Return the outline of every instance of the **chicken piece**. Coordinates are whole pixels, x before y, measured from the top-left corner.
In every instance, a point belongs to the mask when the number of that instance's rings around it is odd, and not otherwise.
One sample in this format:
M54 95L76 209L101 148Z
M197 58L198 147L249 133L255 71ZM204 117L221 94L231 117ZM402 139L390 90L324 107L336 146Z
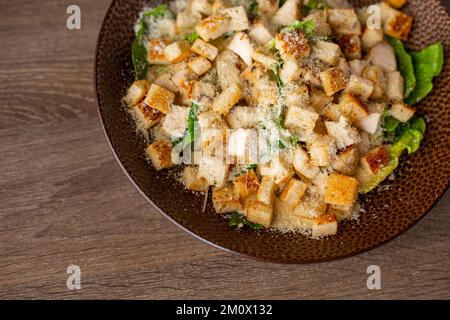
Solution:
M397 70L397 64L394 50L388 43L383 41L378 43L373 47L371 49L366 59L374 65L380 67L386 72L393 72Z

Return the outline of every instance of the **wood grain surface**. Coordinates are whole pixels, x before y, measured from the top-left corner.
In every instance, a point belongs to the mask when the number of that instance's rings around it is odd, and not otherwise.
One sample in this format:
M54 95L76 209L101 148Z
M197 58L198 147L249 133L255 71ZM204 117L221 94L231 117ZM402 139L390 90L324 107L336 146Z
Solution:
M221 299L244 298L248 299L373 298L379 299L396 298L450 298L450 198L448 193L428 215L409 231L384 246L359 256L329 263L310 265L280 265L255 261L221 251L191 237L160 215L131 184L114 159L101 128L93 95L92 70L97 34L110 0L77 0L82 12L82 30L69 31L65 25L67 7L72 1L58 0L36 1L28 0L0 1L0 298L9 299L26 298L99 299L108 298L165 299L170 298L189 299L198 298ZM81 266L81 290L68 290L66 268L72 264ZM373 264L381 267L381 290L368 290L366 268Z

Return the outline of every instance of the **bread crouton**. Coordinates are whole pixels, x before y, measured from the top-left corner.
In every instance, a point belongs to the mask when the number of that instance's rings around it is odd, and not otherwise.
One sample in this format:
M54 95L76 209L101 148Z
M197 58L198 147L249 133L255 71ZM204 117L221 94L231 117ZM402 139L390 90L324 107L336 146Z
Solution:
M314 219L326 214L328 205L324 202L323 197L316 193L312 193L311 191L307 191L304 197L294 208L294 214L300 217L305 224L310 226L314 223Z
M253 60L268 69L272 69L276 62L276 60L272 57L269 55L264 53L259 50L257 50L253 52L252 56Z
M311 229L311 237L314 238L319 238L331 236L336 234L338 229L337 219L335 214L331 213L327 213L323 215L322 215L315 219Z
M179 88L175 84L172 79L172 75L173 76L171 72L164 72L156 78L153 82L155 84L167 90L175 93L178 92Z
M219 187L224 186L228 177L229 167L223 160L221 157L215 157L208 154L203 154L199 166L198 173L198 177L205 179L209 185L213 185Z
M283 189L283 190L280 194L280 200L288 203L293 206L297 205L300 202L304 195L307 189L308 185L300 179L292 178Z
M227 133L228 142L227 140L227 155L228 159L231 163L246 164L256 163L258 160L258 156L257 143L254 141L257 141L257 131L253 129L238 128L238 129L229 130Z
M373 47L377 44L383 41L384 37L384 35L383 30L379 29L377 29L365 28L361 38L362 47L367 51Z
M295 149L294 153L293 166L297 174L309 180L313 179L318 173L319 171L319 167L312 164L312 162L307 152L300 147L299 147Z
M333 33L332 32L331 28L327 21L328 19L328 14L327 10L314 10L308 14L304 19L304 21L312 20L315 24L315 34L318 36L329 36Z
M366 132L374 135L379 128L379 126L381 119L382 113L373 112L375 113L371 113L365 117L359 119L356 125L358 128Z
M361 35L361 26L355 11L354 9L339 8L337 9L330 9L328 15L328 21L334 33L340 35Z
M144 103L142 102L141 102L132 109L133 112L138 126L139 127L146 130L154 126L159 123L164 116L164 114L158 110L150 107Z
M200 129L201 134L200 137L200 142L201 148L204 153L214 154L218 153L224 156L225 154L224 145L226 141L226 131L228 127L226 123L222 117L217 113L210 110L205 112L201 112L198 116L198 122Z
M273 36L269 28L264 24L263 20L259 20L252 24L249 34L250 38L258 44L260 45L264 45L268 43L268 42L272 40Z
M253 169L249 170L244 174L242 174L238 176L233 180L234 188L241 198L245 198L249 196L251 194L258 191L259 185L260 185L259 180Z
M333 66L336 66L342 54L341 48L336 43L321 40L317 40L312 46L312 56L324 62Z
M310 99L310 104L318 113L322 113L325 107L329 104L333 102L333 98L326 95L324 91L316 88L312 88L311 90Z
M348 62L349 67L351 72L351 74L358 76L362 76L363 69L369 65L371 63L367 62L369 61L356 59Z
M187 122L189 110L189 108L182 106L172 105L169 112L167 114L163 119L161 125L161 133L169 137L174 138L183 136L187 126Z
M218 79L221 89L225 90L232 85L235 84L241 87L242 85L242 80L240 76L241 70L238 68L239 58L235 53L229 50L223 50L217 58L216 65Z
M169 112L171 104L172 104L175 97L174 93L171 92L153 83L150 88L143 102L147 105L162 112L162 113L166 114Z
M182 181L184 185L187 190L202 192L207 192L209 188L209 186L206 180L202 178L198 178L198 168L191 166L186 166L183 171L182 177Z
M273 218L273 207L264 204L253 200L249 200L246 206L246 219L250 222L256 223L268 228L272 222Z
M198 22L195 28L196 31L202 39L206 41L213 40L221 36L225 33L229 31L230 25L230 17L220 14L214 14Z
M238 32L233 35L231 42L229 43L227 48L237 54L244 62L249 67L252 63L252 57L254 50L249 38L245 33L242 32Z
M137 80L128 88L126 96L122 98L124 102L128 107L132 107L136 105L142 101L145 97L148 91L149 87L149 86L146 80Z
M280 55L283 60L296 59L300 59L309 56L311 49L308 43L308 41L305 35L302 31L296 30L285 29L276 35L275 39L275 48L279 51Z
M301 69L299 64L296 60L292 59L285 61L279 73L280 78L283 83L287 83L295 81L300 77L302 69Z
M184 11L182 11L177 14L175 24L177 33L181 34L192 31L197 23L201 18L201 15L194 15L188 10Z
M190 9L193 15L199 16L203 15L207 16L212 14L212 7L211 3L207 0L192 0L188 3L190 4Z
M396 10L395 14L390 15L386 20L384 24L384 32L388 35L401 40L406 41L408 38L409 33L411 29L413 21L413 17L406 14L400 11Z
M341 49L346 58L350 60L351 59L361 59L362 52L361 43L360 37L357 35L344 35L340 36L338 41Z
M254 95L256 99L256 105L262 107L270 105L276 105L278 102L279 91L276 82L270 80L266 78L261 78L255 86L255 91Z
M359 163L359 150L356 145L352 145L338 151L331 164L332 168L342 174L352 176L355 174L357 167Z
M406 122L415 114L416 110L416 109L407 104L403 103L394 103L391 107L389 112L391 116L402 122Z
M328 135L323 136L319 135L309 143L308 147L311 159L311 163L315 166L320 166L325 167L330 165L332 159L336 153L335 140L334 138Z
M249 29L249 23L246 10L243 6L237 6L235 7L229 8L225 8L219 11L219 12L225 16L229 18L229 23L228 32L234 32L243 31Z
M301 9L300 5L299 0L286 0L284 3L278 10L275 14L272 19L272 23L279 26L287 26L299 19L301 15Z
M370 151L360 159L361 168L372 174L376 174L380 168L386 166L389 162L389 156L387 151L385 147L381 146L375 148Z
M259 187L257 191L257 198L256 196L257 201L264 204L268 206L272 206L274 201L275 192L277 188L277 184L276 184L274 176L263 176L259 185Z
M404 81L402 76L399 71L395 71L386 74L387 82L386 94L388 99L392 101L402 101L404 97Z
M197 39L192 45L190 50L197 54L206 58L211 61L213 61L216 57L218 53L218 48L206 42L201 39Z
M325 125L328 133L330 135L336 139L337 149L341 149L353 144L360 142L360 136L357 129L352 127L342 115L338 122L330 121L325 121Z
M307 137L313 134L313 131L316 125L316 121L318 120L319 116L317 112L303 108L295 106L290 106L286 114L285 121L285 126L293 132L303 140Z
M342 114L347 118L354 123L356 123L362 118L367 117L368 113L367 107L363 104L361 100L352 94L347 92L340 97L339 102L339 107Z
M225 213L237 211L238 212L243 212L242 206L239 200L239 195L235 191L233 187L229 186L225 187L218 187L213 189L212 194L212 199L213 205L217 213Z
M367 101L372 94L374 89L374 85L371 81L356 75L352 74L350 77L346 91L347 92L353 95L359 96L363 101Z
M165 47L163 53L166 59L172 63L178 62L183 60L187 58L189 56L190 52L190 46L188 41L176 41Z
M321 72L319 76L325 92L329 96L331 96L337 92L343 89L347 86L347 80L344 75L341 69L334 67L336 68L331 68Z
M283 86L284 94L284 103L288 108L293 107L301 107L306 108L310 103L310 99L309 90L306 85L299 85L296 83L287 83Z
M338 222L340 222L344 220L351 219L354 215L355 206L345 206L333 205L329 205L328 208L328 214L333 214L335 215Z
M357 199L358 189L359 184L358 180L352 177L332 172L329 176L327 181L327 185L324 198L324 201L329 204L334 205L351 206L355 203Z
M176 165L172 162L172 158L171 154L172 150L172 146L170 141L162 140L158 140L148 146L146 150L146 154L149 159L156 170L159 171L163 169L167 169L175 166Z
M385 76L381 67L373 65L369 65L371 66L364 67L362 75L364 79L365 78L369 80L373 83L374 87L373 91L370 97L372 99L376 99L385 97L386 91L386 85L387 85Z
M342 115L339 104L333 103L329 103L322 111L322 116L327 120L329 120L338 122L339 120Z
M273 16L277 11L279 8L279 1L277 0L257 0L258 8L259 12L269 16Z
M394 49L387 43L387 42L383 41L378 43L370 49L369 53L366 57L367 60L375 66L379 66L386 72L393 72L397 70L397 65L395 53Z
M200 106L202 111L206 111L210 106L216 94L216 90L213 84L201 81L191 81L188 92L188 99L194 102Z
M204 74L209 70L210 70L212 66L211 62L207 59L201 56L197 57L196 57L189 61L188 66L196 75L200 76Z
M147 55L147 59L150 64L168 64L169 60L165 57L164 52L165 49L168 44L169 46L169 41L165 40L157 39L151 39L149 42L148 48L149 48Z
M228 123L229 127L234 129L241 128L256 128L258 124L259 120L259 108L255 107L241 106L234 106L230 111L225 117L226 122Z
M260 166L259 167L260 174L264 177L265 176L271 176L275 178L276 185L280 188L284 186L295 173L292 165L284 155L278 154L268 163Z
M212 109L218 113L222 115L227 114L232 107L240 100L241 96L241 89L235 83L220 93L214 100L212 105Z

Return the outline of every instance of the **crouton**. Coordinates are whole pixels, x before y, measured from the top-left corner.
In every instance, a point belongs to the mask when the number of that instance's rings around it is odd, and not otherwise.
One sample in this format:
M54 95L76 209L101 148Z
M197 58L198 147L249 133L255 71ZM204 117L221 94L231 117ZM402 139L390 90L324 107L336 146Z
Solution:
M235 84L234 84L220 93L214 100L212 106L213 110L223 115L227 114L232 107L240 100L241 96L241 89Z
M279 1L277 0L257 0L258 8L259 12L269 16L273 16L279 8Z
M218 53L218 49L214 46L206 42L201 39L197 39L192 45L190 50L197 54L206 58L211 61L213 61L216 57Z
M362 76L367 79L371 81L373 83L374 87L373 91L370 97L372 99L376 99L385 97L386 92L386 88L387 82L382 68L378 66L372 65L364 68L363 71Z
M228 46L228 49L232 51L242 58L242 60L249 66L252 64L252 55L254 50L249 38L246 33L241 32L237 32L239 33L235 33L231 41Z
M397 70L397 64L394 49L386 42L383 41L376 44L375 46L371 48L369 53L366 59L374 65L382 68L386 72L392 72Z
M362 169L372 174L376 174L382 167L386 166L389 162L389 156L387 151L385 147L380 146L375 148L370 151L360 159L360 164Z
M285 29L276 35L275 39L275 48L279 51L281 58L286 61L293 58L296 59L300 59L309 56L311 50L307 39L305 35L302 31L296 30ZM292 0L290 1L296 1Z
M338 41L341 49L347 59L361 59L362 50L361 49L361 41L359 36L357 35L343 35L341 36L340 36Z
M365 28L361 38L362 47L367 51L373 47L377 44L383 41L384 37L384 35L383 30L379 29L375 29Z
M335 122L339 121L339 120L342 115L339 104L331 103L330 102L322 111L322 115L326 120L337 121Z
M333 102L333 98L326 95L324 91L319 89L313 88L312 87L309 102L310 100L310 105L317 111L315 112L321 113L327 105Z
M299 107L294 106L290 106L286 114L285 121L285 126L293 132L303 140L307 137L312 134L318 118L319 118L319 114L317 112Z
M314 224L314 219L326 214L328 205L324 202L323 197L318 194L307 191L304 197L294 208L294 214L298 216L304 223L310 227Z
M229 170L229 166L225 163L221 157L215 157L208 154L203 154L203 155L200 161L198 172L198 177L203 178L207 181L209 185L214 185L218 187L222 187L225 183L227 179Z
M327 181L327 185L324 198L324 201L329 204L333 205L352 206L357 199L358 189L359 183L357 179L344 175L332 172L329 176Z
M257 85L258 81L262 79L263 77L266 78L265 71L263 67L258 64L252 64L252 65L246 68L241 74L241 78L246 81L247 81L249 85L255 87L253 86Z
M399 101L403 100L404 96L404 81L402 76L399 71L395 71L386 74L387 82L386 94L388 99L392 101Z
M299 85L295 83L286 83L283 88L284 94L284 103L288 108L293 107L300 107L307 108L310 102L309 91L308 87L305 85Z
M280 200L288 203L292 206L296 205L300 202L304 195L307 189L308 185L300 179L292 178L283 189L283 190L280 194Z
M182 181L184 185L187 190L202 192L207 192L209 188L209 186L206 180L202 178L198 178L197 173L198 175L198 170L196 167L190 166L186 166L183 171L182 177Z
M270 105L275 105L278 103L279 91L276 82L271 80L264 78L257 82L256 86L255 91L253 95L256 99L256 105L262 107Z
M272 23L279 26L287 26L299 19L301 15L301 9L300 5L299 0L286 0L284 4L280 7L273 17L272 19Z
M206 82L200 81L191 81L188 92L188 99L194 102L200 106L200 111L204 111L208 110L212 103L214 96L215 98L216 92L215 87L211 84Z
M146 154L149 159L156 170L159 171L163 169L167 169L175 166L171 159L172 145L170 141L162 140L158 140L148 146L146 150Z
M235 178L233 182L235 190L239 195L242 199L247 197L252 193L257 191L259 187L259 180L257 176L254 171L255 170L249 170L244 174L242 174Z
M169 43L170 42L166 40L156 39L151 39L149 42L148 48L147 59L150 64L168 64L169 60L165 57L164 52L164 51L166 47Z
M325 121L325 125L328 133L330 135L336 139L337 149L341 149L353 144L360 142L360 137L357 129L350 126L345 117L341 116L339 122L329 121Z
M164 116L164 114L158 110L151 107L150 107L144 103L140 103L137 105L132 109L137 122L138 126L139 127L145 130L150 128L154 126L159 123Z
M345 148L338 151L331 164L332 168L342 174L351 176L355 174L359 161L359 149L354 145L350 145Z
M353 95L359 96L363 101L367 101L372 94L374 89L374 85L371 81L353 74L350 77L346 91L347 92Z
M156 78L153 82L155 84L167 90L175 93L179 90L177 86L172 80L172 73L170 72L164 72Z
M387 0L389 4L390 5L395 8L398 9L402 7L407 1L408 0Z
M211 62L207 59L201 56L199 56L189 61L188 66L194 73L200 76L204 74L209 70L210 70L212 66Z
M257 50L253 52L252 57L255 62L257 62L263 66L268 69L272 69L276 62L276 60L272 57L269 55L264 53L259 50Z
M402 122L406 122L413 116L416 111L417 110L407 104L401 103L394 103L389 111L389 114L393 117Z
M259 112L257 107L239 106L234 106L230 111L225 117L226 122L228 123L229 127L234 129L241 128L256 128L258 124L259 120Z
M331 160L334 156L336 152L335 140L332 136L327 135L325 136L318 136L313 140L309 143L308 147L311 159L311 163L316 166L328 166L331 164Z
M149 88L149 86L146 80L137 80L129 87L127 91L127 95L123 98L124 103L129 107L132 107L136 105L142 101L147 93Z
M268 206L272 206L273 205L275 193L277 186L275 182L275 178L272 176L263 176L257 192L257 198L256 196L257 201L264 204Z
M312 56L324 62L333 66L336 66L342 54L340 47L336 44L328 41L318 40L312 46Z
M390 15L386 20L384 24L384 32L388 35L401 40L406 41L408 38L409 33L411 29L413 21L413 17L406 14L400 11L396 10L395 14Z
M375 134L379 127L380 122L382 113L378 113L374 112L358 120L356 124L357 127L362 130L366 132L371 134Z
M249 23L246 10L243 6L236 6L238 7L226 8L219 11L219 12L225 16L229 18L229 25L228 32L232 32L243 31L249 29Z
M247 204L246 209L246 219L251 222L256 223L268 228L272 222L273 218L273 207L264 204L254 200L250 200Z
M193 15L199 16L203 15L208 16L212 14L212 7L211 3L207 0L191 0L189 3L191 11Z
M340 35L361 35L361 26L355 11L354 9L348 9L342 8L340 9L330 9L328 15L328 21L334 33Z
M239 129L230 130L227 134L228 139L227 144L227 156L229 161L236 162L240 164L245 164L256 163L258 159L257 143L255 142L257 139L257 131L252 129L248 129L238 128Z
M188 57L190 53L190 49L189 42L187 41L176 41L171 44L166 46L163 51L163 53L166 59L172 63L178 62L183 60L187 58Z
M175 23L176 25L176 29L177 33L182 34L186 32L189 32L194 29L194 28L198 21L199 20L201 19L201 15L194 15L188 10L184 11L182 11L177 14Z
M347 86L347 80L344 75L340 68L330 68L320 73L319 76L325 92L329 96L331 96L337 92L343 89Z
M338 229L337 219L335 214L331 213L327 213L325 214L318 217L319 218L314 219L314 223L312 224L311 231L311 237L314 238L319 238L331 236L336 234Z
M352 74L357 76L361 76L364 68L370 64L369 62L365 60L360 60L356 59L348 62L349 67Z
M258 44L260 45L264 45L268 43L268 42L272 40L273 36L269 29L264 23L261 19L252 24L249 34L250 38Z
M309 180L313 179L317 174L319 171L319 167L316 166L312 164L311 160L307 152L300 147L299 147L295 149L294 154L293 166L298 175L302 176Z
M225 90L234 84L242 87L242 81L240 76L241 72L237 66L239 62L239 57L233 52L229 50L223 50L217 58L216 66L217 70L218 79L221 89Z
M202 39L206 41L213 40L221 36L225 33L229 31L230 25L230 17L220 14L214 14L198 22L195 28L196 31Z
M168 137L172 137L174 138L183 136L186 129L189 110L189 108L187 107L172 105L169 112L167 114L163 119L161 125L161 133Z
M218 187L213 189L212 194L212 200L216 213L225 213L237 211L238 212L243 212L242 206L239 200L239 196L231 186L229 187Z
M282 82L285 83L296 81L300 77L302 69L301 70L299 63L295 60L291 59L284 62L283 66L279 72L279 75Z
M339 102L339 107L342 114L347 118L354 123L356 123L362 118L367 117L368 113L367 107L363 104L361 100L352 94L347 92L340 97Z
M355 206L345 206L333 205L329 205L328 208L328 214L333 214L335 215L338 222L340 222L344 220L350 219L354 216L354 212Z
M207 151L212 152L211 148L223 148L226 140L226 130L228 127L226 123L222 117L217 113L213 111L207 111L205 112L201 112L198 116L198 122L200 129L201 133L200 138L200 142L202 150L206 153ZM217 150L223 153L225 150Z
M310 20L314 21L315 25L315 34L318 36L329 36L333 33L332 32L331 28L327 21L328 17L328 13L327 10L313 10L312 12L307 15L304 19L306 21Z
M274 157L269 163L259 166L260 173L263 177L266 176L271 176L275 178L276 185L280 188L284 186L294 174L294 170L287 158L280 154Z
M155 84L152 84L143 102L147 105L162 112L162 113L166 114L170 111L170 106L173 102L175 95L171 92Z

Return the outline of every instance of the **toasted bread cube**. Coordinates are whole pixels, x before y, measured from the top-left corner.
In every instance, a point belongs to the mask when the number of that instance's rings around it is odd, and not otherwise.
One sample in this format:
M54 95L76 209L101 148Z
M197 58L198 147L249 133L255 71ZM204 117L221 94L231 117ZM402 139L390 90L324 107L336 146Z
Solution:
M212 106L213 110L223 115L227 114L232 107L240 100L241 96L241 89L235 84L234 84L220 93L214 100Z
M234 85L242 86L242 80L240 76L241 71L238 66L240 60L238 56L233 52L229 50L223 50L217 58L216 65L217 73L220 86L224 91L231 86Z
M382 68L386 72L393 72L397 70L397 65L395 53L394 49L386 42L382 41L383 42L378 43L373 47L371 48L369 53L366 58L370 62L374 65Z
M355 206L345 206L333 205L329 205L328 208L328 214L333 214L335 215L338 222L340 222L344 220L350 219L354 216L354 212Z
M187 126L187 122L189 110L189 108L182 106L172 105L169 112L167 114L163 119L161 125L161 133L169 137L174 137L174 138L183 136Z
M200 161L198 172L198 177L203 178L207 181L209 185L213 185L218 187L222 187L226 182L228 175L229 169L229 165L225 164L222 158L209 155L204 153Z
M336 139L336 144L338 149L341 149L353 144L359 143L361 139L357 129L350 126L346 119L341 115L339 122L329 121L325 121L325 125L328 133L330 135Z
M294 107L309 108L310 103L309 88L305 85L299 85L295 83L287 83L283 85L284 93L284 101L285 105L289 108Z
M166 58L166 57L164 53L165 48L171 43L167 40L155 39L151 39L149 42L148 48L147 59L150 64L167 64L171 62Z
M229 31L230 25L230 17L220 14L214 14L198 22L195 28L196 31L202 39L206 41L213 40L221 36L225 33Z
M327 120L336 121L337 123L342 115L339 104L331 103L324 108L322 112L322 116Z
M319 76L325 92L329 96L331 96L337 92L343 89L347 86L347 80L344 75L340 68L330 68L320 73Z
M253 52L252 57L255 62L257 62L263 66L268 69L272 69L276 62L276 60L272 57L260 51L257 50Z
M275 47L279 52L282 59L286 61L293 58L296 59L300 59L309 56L311 48L310 47L307 39L304 33L298 30L285 29L281 32L275 37Z
M168 45L164 48L163 53L166 59L172 63L178 62L183 60L189 56L190 50L189 42L185 41L179 41L175 42L171 43L173 44Z
M176 165L172 161L171 153L172 151L172 146L170 141L162 140L158 140L148 146L146 150L146 154L149 159L156 170L159 171L163 169L167 169L172 167Z
M383 41L384 37L384 35L383 30L379 29L375 29L365 28L365 29L361 37L361 39L362 47L367 51L373 47L377 44Z
M333 102L333 98L332 97L328 97L323 90L315 88L312 88L311 91L310 100L310 104L317 112L322 113L326 106Z
M385 166L389 163L389 156L387 151L385 147L381 146L375 148L370 151L364 156L361 158L360 162L362 169L367 171L371 173L372 174L376 174L379 170L381 168Z
M318 40L312 46L313 51L312 56L324 62L333 66L336 66L342 54L341 48L336 44L328 41Z
M308 185L304 182L301 180L294 178L292 178L284 188L282 192L280 194L280 200L284 202L288 202L290 205L294 206L298 204L303 197L307 189Z
M224 15L229 18L229 27L228 32L232 32L243 31L249 29L249 23L246 10L243 6L236 6L238 7L227 8L220 10L220 13Z
M373 83L374 87L373 91L370 97L372 99L376 99L385 97L386 91L387 82L385 76L381 67L373 65L364 68L362 76L367 79L371 81Z
M252 64L252 65L246 68L241 74L241 78L247 82L250 86L255 87L257 86L259 80L266 78L265 75L265 71L263 67L258 64Z
M226 123L222 117L217 113L213 111L208 111L204 112L201 112L198 117L198 122L200 129L201 134L200 139L201 148L205 152L212 149L210 148L221 148L220 152L224 153L224 147L223 145L226 141L226 130L228 127Z
M274 105L278 104L279 91L276 82L265 79L261 79L256 85L255 93L254 95L256 99L256 106L265 107L263 106Z
M290 179L294 174L294 170L291 163L283 155L279 154L274 157L270 163L259 166L260 173L263 177L266 176L270 176L274 177L276 185L280 188L284 186Z
M274 197L277 186L274 176L263 176L257 192L257 201L266 205L271 206L273 205Z
M390 15L386 20L384 24L384 32L388 35L401 40L406 41L408 38L409 33L411 29L413 21L413 17L406 14L400 11L396 11L395 14Z
M358 128L366 132L371 134L375 134L379 127L381 119L382 113L381 113L373 112L375 113L371 113L367 116L360 119L359 120L356 124Z
M171 72L164 72L156 78L153 82L155 84L174 93L178 91L178 88L172 80L172 76Z
M387 0L389 4L390 5L395 8L398 9L402 7L402 6L406 4L407 0Z
M256 128L258 124L259 120L259 112L257 107L239 106L234 106L230 111L225 117L226 122L228 123L229 127L234 129L241 128Z
M316 166L329 166L331 163L331 161L335 154L336 153L335 140L332 136L327 135L325 136L319 136L314 139L309 145L309 151L311 159L312 164Z
M279 8L279 2L276 0L257 0L258 8L259 12L269 16L273 16L277 11Z
M314 238L321 238L331 236L336 234L338 229L337 219L335 214L327 213L315 219L311 229L311 237Z
M253 23L249 32L249 34L250 38L258 44L260 45L264 45L268 43L268 42L272 40L273 36L269 29L264 23L262 20L256 21L258 22Z
M386 74L387 82L386 94L388 99L392 101L399 101L403 100L404 96L404 82L403 78L400 73L401 72L395 71Z
M203 15L208 16L212 14L212 7L211 3L207 0L191 0L190 3L190 7L191 11L195 16L199 16Z
M206 58L211 61L213 61L216 57L218 53L218 48L206 42L201 39L197 39L192 45L190 50L197 54Z
M339 107L343 115L349 119L354 123L356 123L362 118L367 117L368 113L367 107L363 104L361 100L352 94L347 92L340 97L339 102Z
M361 40L359 36L357 35L343 35L339 37L339 45L342 51L347 59L361 59L362 51L361 44Z
M283 66L280 71L279 73L280 79L281 79L283 83L287 83L292 82L298 80L301 74L302 69L300 67L299 63L295 60L291 59L284 62Z
M198 177L198 168L191 166L186 166L183 171L182 177L182 181L184 185L187 190L202 192L207 192L209 188L209 186L206 180Z
M241 198L245 198L249 196L251 194L258 191L259 185L259 180L257 176L254 171L253 169L249 170L244 174L242 174L235 178L234 182L233 180L234 187L237 193L238 193Z
M334 205L351 206L354 204L357 199L358 189L359 183L357 179L344 175L332 172L329 176L327 182L327 186L325 192L324 200L326 203Z
M144 103L139 103L139 104L135 106L132 110L136 119L138 126L139 127L143 129L148 129L154 126L159 123L164 116L164 114L158 110L150 107Z
M193 13L188 10L184 11L180 11L176 16L176 20L175 24L177 33L182 34L186 32L189 32L194 29L195 26L201 18L201 14L197 16L192 14Z
M359 161L359 149L354 144L343 149L338 151L331 164L332 168L342 174L353 176L356 171Z
M335 34L342 35L361 35L361 26L355 11L354 9L348 9L342 8L340 9L329 9L328 21L331 27Z
M402 122L406 122L415 114L416 110L416 109L407 104L403 103L396 103L392 105L390 110L389 111L390 115L398 120Z
M367 101L372 94L374 89L374 85L371 81L353 74L350 77L346 91L347 92L353 95L359 96L363 101Z
M246 209L246 219L251 222L259 224L267 228L269 227L273 219L273 207L264 204L254 200L250 200L247 204Z
M369 62L365 60L360 60L356 59L348 62L349 67L351 72L351 74L361 77L364 69L366 67L371 64Z
M294 207L294 214L300 217L304 223L310 226L314 223L314 219L326 214L328 205L324 202L323 198L320 194L311 192L312 191L308 190L305 195L303 199Z
M149 86L146 80L136 80L128 89L127 94L123 99L123 100L128 107L132 107L136 105L142 101L145 97L146 93L148 92Z
M301 15L301 9L300 4L298 0L286 0L284 4L280 7L273 17L272 19L272 23L279 26L287 26L299 19Z
M242 60L249 66L252 64L252 55L254 51L253 47L248 36L245 33L241 32L237 32L239 33L235 33L231 41L228 46L228 49L232 51L242 58Z
M308 14L304 19L306 21L310 20L314 21L315 25L315 34L318 36L329 36L333 33L332 32L331 28L327 21L328 19L328 14L327 10L314 10Z
M300 137L302 140L306 137L312 134L319 116L317 112L299 107L294 106L290 106L286 114L285 121L285 126Z
M155 84L152 84L143 102L147 105L162 112L162 113L166 114L169 112L171 104L172 104L175 97L174 93L171 92Z
M235 211L242 212L243 210L242 206L239 200L239 196L231 186L229 187L218 187L213 189L212 194L212 199L214 207L217 213L226 213Z
M212 66L211 62L207 59L201 56L199 56L189 61L188 66L194 73L200 76L204 74L209 70L210 70Z
M312 164L311 160L307 152L301 148L299 146L296 150L295 148L293 164L294 168L298 175L302 176L309 180L313 179L318 173L319 171L319 167Z
M237 163L242 164L248 164L257 162L258 160L257 144L255 142L257 139L257 131L252 129L237 128L239 129L230 130L227 133L228 140L227 147L227 155L230 159L234 159Z

